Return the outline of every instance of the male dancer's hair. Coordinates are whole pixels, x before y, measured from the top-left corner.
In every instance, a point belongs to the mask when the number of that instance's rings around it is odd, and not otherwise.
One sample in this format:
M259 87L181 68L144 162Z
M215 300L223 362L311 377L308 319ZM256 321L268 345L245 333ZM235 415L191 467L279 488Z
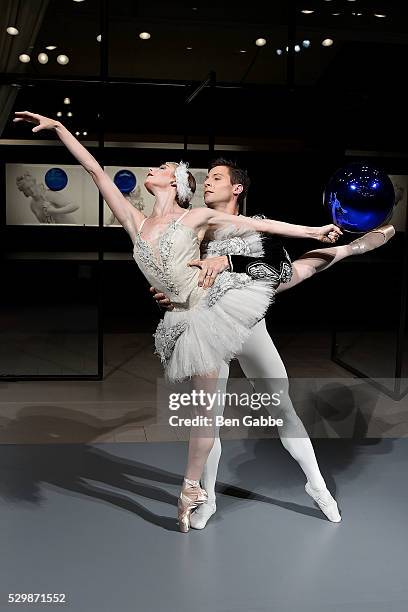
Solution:
M208 171L217 166L224 166L228 168L231 182L232 185L237 184L242 184L244 190L239 195L237 199L237 203L240 209L246 198L250 185L250 179L248 174L246 170L240 167L235 161L227 159L221 157L213 160L209 163Z

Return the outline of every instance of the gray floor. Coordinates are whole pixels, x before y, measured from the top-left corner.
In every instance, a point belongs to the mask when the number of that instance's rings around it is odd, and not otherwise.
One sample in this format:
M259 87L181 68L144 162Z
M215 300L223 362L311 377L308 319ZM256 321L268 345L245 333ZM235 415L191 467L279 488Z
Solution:
M106 611L183 612L263 612L405 612L408 608L407 564L408 558L406 465L408 460L408 439L370 439L362 440L314 440L316 451L330 489L336 494L344 521L339 524L328 523L303 490L303 475L276 439L226 441L220 470L219 513L202 532L178 533L175 519L177 494L186 456L186 446L184 442L71 445L0 445L0 499L2 543L0 610L13 609L7 602L7 593L66 593L68 603L63 607L78 612ZM18 605L18 609L50 610L63 608L56 605Z

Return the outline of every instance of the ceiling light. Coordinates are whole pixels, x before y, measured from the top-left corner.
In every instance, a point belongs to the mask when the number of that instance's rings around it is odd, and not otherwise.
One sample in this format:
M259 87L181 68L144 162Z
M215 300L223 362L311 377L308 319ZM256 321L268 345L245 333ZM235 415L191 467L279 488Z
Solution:
M151 37L150 33L146 32L141 32L139 35L139 37L143 40L147 40L151 38Z
M190 46L186 47L187 50L191 50L194 49Z
M14 36L19 34L19 30L17 28L13 27L7 27L7 33Z
M257 38L255 42L256 46L261 47L266 45L266 39L262 38Z
M243 49L242 50L241 48L240 53L246 53L247 51Z
M311 41L307 39L306 39L302 41L302 44L304 48L309 48L311 44Z
M96 38L97 41L100 42L101 42L101 34L99 34Z
M55 50L57 47L54 45L50 45L45 48L48 50Z
M300 11L304 14L308 15L314 13L314 10L308 9L303 9L305 10Z
M70 110L67 114L68 117L72 117L73 115L73 114Z
M60 111L58 111L57 114L58 117L62 117L62 112Z
M63 101L64 104L68 105L72 102L70 102L70 98L69 97L65 97Z
M342 14L340 12L336 12L331 14L334 16L338 16Z
M386 14L374 13L374 17L381 18L386 18L387 15Z
M58 55L57 60L57 61L60 65L64 65L68 64L69 60L68 56L64 54L60 54L62 55Z
M25 63L29 63L31 59L29 55L24 53L19 56L19 58L20 62Z
M81 135L80 134L80 132L76 131L75 134L77 136Z
M283 52L282 49L276 49L276 53L278 56L282 55Z
M83 134L85 136L87 136L87 131L84 131Z
M334 41L330 38L327 38L322 41L322 46L327 47L332 46Z
M295 45L294 48L295 52L300 52L301 50L301 49L300 45Z
M37 58L39 63L43 65L47 63L48 63L48 55L45 53L43 52L38 54L38 58Z
M72 0L75 2L81 2L85 0L83 0Z

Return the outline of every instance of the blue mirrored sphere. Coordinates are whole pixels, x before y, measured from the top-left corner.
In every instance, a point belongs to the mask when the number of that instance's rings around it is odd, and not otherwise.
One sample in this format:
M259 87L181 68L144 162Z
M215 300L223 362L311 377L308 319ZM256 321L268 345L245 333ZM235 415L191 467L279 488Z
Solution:
M68 182L68 178L66 173L63 169L55 167L57 168L52 168L47 171L45 175L45 182L48 188L53 191L59 191L65 188Z
M137 180L135 174L129 170L120 170L115 174L114 178L114 182L121 192L127 194L132 192L136 188Z
M345 231L360 233L370 231L384 224L391 217L395 203L395 194L393 185L389 176L379 169L370 166L366 163L352 163L336 171L329 181L324 194L324 203L331 213L333 222Z

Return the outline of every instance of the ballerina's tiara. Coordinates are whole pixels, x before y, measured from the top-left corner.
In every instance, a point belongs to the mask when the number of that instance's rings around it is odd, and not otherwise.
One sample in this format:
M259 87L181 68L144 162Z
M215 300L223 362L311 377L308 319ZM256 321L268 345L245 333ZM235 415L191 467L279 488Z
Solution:
M175 170L175 176L177 188L177 192L179 197L182 202L190 202L194 194L193 193L189 185L188 174L188 163L181 161Z

